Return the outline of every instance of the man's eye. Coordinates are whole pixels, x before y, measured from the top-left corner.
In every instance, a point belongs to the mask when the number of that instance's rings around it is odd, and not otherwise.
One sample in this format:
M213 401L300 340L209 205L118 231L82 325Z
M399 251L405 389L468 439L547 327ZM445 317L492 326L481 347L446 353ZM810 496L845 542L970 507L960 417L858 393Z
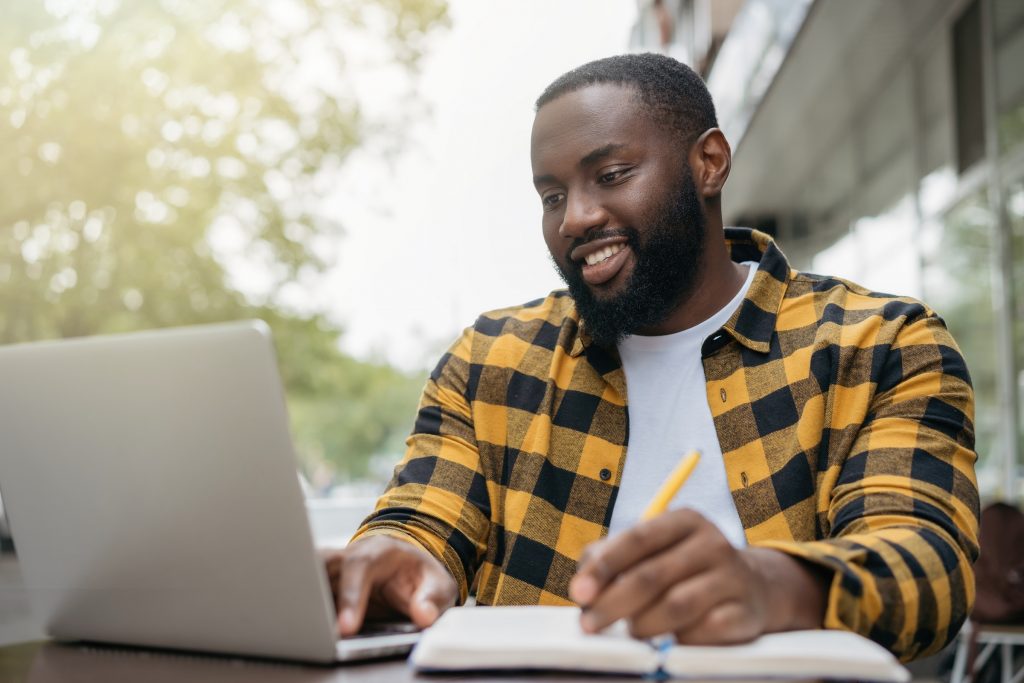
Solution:
M620 178L626 171L626 169L618 169L606 172L601 174L598 179L600 183L605 184L614 182Z
M559 204L562 198L562 193L552 193L547 195L542 198L542 203L545 209L553 208Z

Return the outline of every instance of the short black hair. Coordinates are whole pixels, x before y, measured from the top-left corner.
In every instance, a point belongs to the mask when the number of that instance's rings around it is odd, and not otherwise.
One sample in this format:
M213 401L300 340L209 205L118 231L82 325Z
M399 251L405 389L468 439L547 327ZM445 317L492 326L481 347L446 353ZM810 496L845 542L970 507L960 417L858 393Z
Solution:
M668 56L652 53L618 55L590 62L565 73L548 85L536 102L536 110L563 95L598 83L612 83L633 87L643 103L647 105L656 121L665 123L679 134L684 145L688 148L704 131L718 126L714 105L708 89L699 75L686 65Z

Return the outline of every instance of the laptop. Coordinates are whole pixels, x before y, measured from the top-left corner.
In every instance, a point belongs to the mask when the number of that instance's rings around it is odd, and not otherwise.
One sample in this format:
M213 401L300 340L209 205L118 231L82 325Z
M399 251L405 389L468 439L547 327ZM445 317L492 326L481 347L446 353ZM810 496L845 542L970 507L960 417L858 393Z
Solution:
M342 639L336 638L335 615L325 570L315 548L297 473L283 393L268 326L262 320L0 347L0 486L33 613L49 635L60 640L80 640L323 663L393 655L408 651L418 637L412 630Z

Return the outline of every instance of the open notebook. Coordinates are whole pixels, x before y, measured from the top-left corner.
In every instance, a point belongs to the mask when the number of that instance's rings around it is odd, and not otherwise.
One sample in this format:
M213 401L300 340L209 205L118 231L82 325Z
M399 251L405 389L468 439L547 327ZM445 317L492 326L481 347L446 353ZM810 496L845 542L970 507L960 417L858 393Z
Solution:
M411 663L419 671L505 670L509 669L565 670L645 675L659 673L678 678L839 678L903 683L911 676L886 649L860 636L842 631L798 631L764 636L749 644L722 647L674 646L659 648L647 641L632 639L621 622L600 634L584 634L579 626L579 609L564 607L466 607L449 609L436 624L425 632L412 654Z

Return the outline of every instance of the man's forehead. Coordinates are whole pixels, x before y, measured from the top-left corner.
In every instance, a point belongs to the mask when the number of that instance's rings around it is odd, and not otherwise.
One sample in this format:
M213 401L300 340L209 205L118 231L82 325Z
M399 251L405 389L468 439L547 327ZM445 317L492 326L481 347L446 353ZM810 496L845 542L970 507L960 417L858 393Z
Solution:
M643 106L636 89L629 85L614 83L596 83L565 93L543 105L536 114L531 137L531 155L536 163L539 156L579 141L591 147L615 143L626 143L635 138L646 138L650 136L653 122Z
M624 114L632 115L642 105L638 90L630 84L611 82L600 82L587 85L564 93L546 103L538 109L534 123L550 121L556 124L563 119L590 113L599 117L606 117Z

